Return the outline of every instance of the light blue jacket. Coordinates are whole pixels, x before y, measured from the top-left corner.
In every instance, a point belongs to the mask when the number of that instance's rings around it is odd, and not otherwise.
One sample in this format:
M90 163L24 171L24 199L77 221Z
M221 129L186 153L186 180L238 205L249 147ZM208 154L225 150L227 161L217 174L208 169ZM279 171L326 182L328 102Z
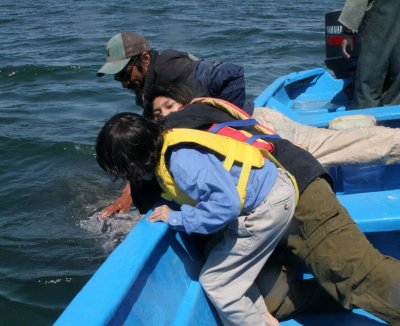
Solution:
M270 191L277 177L277 167L267 159L262 168L251 170L247 186L243 212L240 211L240 199L236 187L241 168L234 165L229 173L225 168L221 161L214 155L207 152L188 148L181 148L174 151L171 155L169 169L178 187L198 203L194 206L182 205L180 211L174 211L169 214L168 219L169 226L175 229L189 234L194 233L208 234L219 230L241 214L251 212L263 201Z

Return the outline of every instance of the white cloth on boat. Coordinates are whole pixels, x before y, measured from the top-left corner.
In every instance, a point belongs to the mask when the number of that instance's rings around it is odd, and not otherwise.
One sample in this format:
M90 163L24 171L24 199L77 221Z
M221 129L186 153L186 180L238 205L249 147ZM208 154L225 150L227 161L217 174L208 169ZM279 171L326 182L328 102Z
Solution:
M289 225L295 209L295 195L293 186L289 178L284 171L278 168L278 176L270 192L260 205L247 215L242 215L228 224L223 233L223 239L213 247L200 273L200 283L217 310L224 325L259 326L266 326L261 316L267 310L260 291L254 281Z
M320 163L326 166L358 164L389 164L400 163L400 129L377 126L358 129L346 130L331 130L303 125L292 120L281 113L270 108L262 107L257 107L254 111L253 117L261 124L266 126L276 131L281 137L301 146L315 156Z

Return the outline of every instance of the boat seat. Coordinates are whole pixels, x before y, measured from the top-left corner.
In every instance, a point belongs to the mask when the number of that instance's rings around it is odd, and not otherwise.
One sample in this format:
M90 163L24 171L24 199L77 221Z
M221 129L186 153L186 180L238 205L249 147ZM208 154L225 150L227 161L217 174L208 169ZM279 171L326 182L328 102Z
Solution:
M360 227L363 232L379 232L396 231L400 229L400 217L398 207L400 207L400 192L399 188L394 190L349 194L341 194L337 195L338 199L346 208L352 217ZM386 205L382 205L383 201Z

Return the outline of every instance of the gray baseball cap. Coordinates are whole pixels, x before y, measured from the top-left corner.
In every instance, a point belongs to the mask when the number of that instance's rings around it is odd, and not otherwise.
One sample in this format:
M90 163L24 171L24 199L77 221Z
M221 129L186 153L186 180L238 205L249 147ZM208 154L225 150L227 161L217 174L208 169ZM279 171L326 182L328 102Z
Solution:
M128 63L131 58L132 57L142 53L150 50L150 46L148 42L145 38L138 34L133 32L122 32L113 36L108 42L106 48L106 62L98 72L97 71L97 76L101 77L105 74L111 74L113 75L121 71Z

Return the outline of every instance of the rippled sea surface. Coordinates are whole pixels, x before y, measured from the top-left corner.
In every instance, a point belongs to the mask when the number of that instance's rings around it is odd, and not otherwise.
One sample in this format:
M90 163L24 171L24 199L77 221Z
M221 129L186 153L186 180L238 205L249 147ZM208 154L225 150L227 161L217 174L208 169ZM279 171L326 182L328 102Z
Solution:
M323 66L324 54L324 13L342 8L344 1L312 0L297 1L279 0L263 1L213 0L179 1L107 1L101 0L31 1L23 0L17 1L3 0L0 5L0 233L0 325L51 325L69 302L95 271L132 225L137 213L133 211L121 218L122 223L114 225L97 222L93 214L117 197L123 185L108 178L96 164L93 146L97 133L107 118L118 112L131 110L141 112L134 104L134 94L124 90L108 76L97 78L95 73L103 63L105 46L108 39L119 31L136 31L146 36L154 49L172 48L191 52L201 58L235 63L244 66L248 97L253 99L276 78L291 72Z

